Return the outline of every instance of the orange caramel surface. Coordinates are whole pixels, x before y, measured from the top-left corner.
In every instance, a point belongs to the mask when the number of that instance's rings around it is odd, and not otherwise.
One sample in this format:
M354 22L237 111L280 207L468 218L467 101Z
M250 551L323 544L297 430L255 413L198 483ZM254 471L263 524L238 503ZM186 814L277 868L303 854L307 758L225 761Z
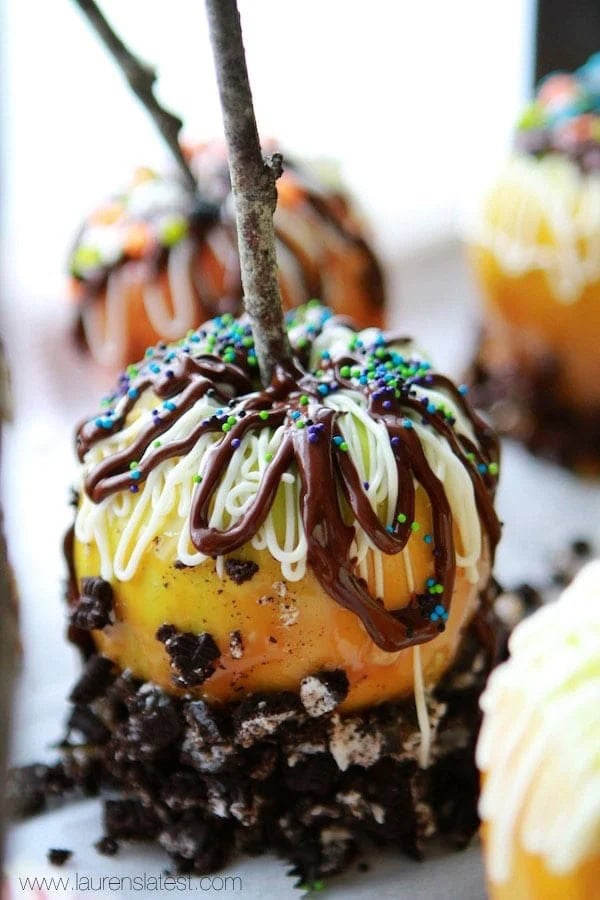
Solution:
M249 581L239 584L216 573L213 559L191 568L175 568L177 534L164 534L147 548L131 581L113 582L116 623L92 634L99 650L122 668L129 668L137 678L155 682L166 690L176 693L165 647L155 637L157 629L166 622L181 631L210 632L222 653L215 674L189 693L214 701L226 701L257 691L298 690L302 678L322 670L345 669L351 687L342 709L356 709L408 695L414 690L414 652L411 648L392 653L380 649L368 635L357 615L341 607L325 592L310 569L301 580L284 582L279 564L265 551L246 545L232 555L236 559L253 560L260 568ZM445 631L420 648L425 684L434 684L453 661L462 634L477 605L479 585L468 582L462 569L458 569L449 618ZM384 604L389 609L405 607L411 596L403 553L383 556ZM423 591L426 579L432 575L431 553L421 536L413 534L408 543L415 592ZM100 567L97 547L75 542L75 566L77 578L99 575ZM431 527L431 508L422 489L417 490L416 515L424 531ZM238 630L245 649L240 659L233 658L229 649L230 635ZM480 568L486 582L490 571L487 558ZM370 565L369 588L374 595L374 572ZM113 547L118 536L116 526L110 538Z

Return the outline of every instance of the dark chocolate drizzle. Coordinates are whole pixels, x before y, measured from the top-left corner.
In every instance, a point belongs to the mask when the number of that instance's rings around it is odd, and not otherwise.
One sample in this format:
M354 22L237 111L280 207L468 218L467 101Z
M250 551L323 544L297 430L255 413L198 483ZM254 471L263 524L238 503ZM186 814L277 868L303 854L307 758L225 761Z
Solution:
M287 368L278 365L270 387L259 389L255 370L248 362L248 349L239 346L234 365L200 349L195 357L187 344L172 360L173 350L161 344L152 358L155 372L144 366L134 382L136 397L127 399L123 413L109 426L92 419L79 429L77 443L80 460L95 443L122 428L128 413L146 388L161 398L178 397L176 405L143 428L133 443L94 466L85 479L85 491L94 503L132 486L130 462L139 459L136 485L140 485L163 460L184 456L206 432L222 435L206 453L202 480L195 489L190 516L191 543L210 558L232 553L251 540L268 515L284 473L295 468L301 481L300 512L307 541L307 562L326 592L340 605L358 615L375 644L391 652L433 639L443 628L443 620L430 620L416 594L404 609L386 610L380 598L371 596L364 580L357 575L350 549L355 534L352 519L362 527L377 548L387 554L398 554L409 541L415 505L415 482L421 485L431 501L434 574L444 608L449 612L456 571L452 514L444 487L429 466L417 434L406 418L423 422L444 439L471 477L477 508L492 556L501 530L492 502L496 480L487 467L498 460L498 442L488 426L475 414L451 380L430 372L397 379L393 390L375 379L362 384L348 374L351 367L363 366L374 347L349 350L340 358L322 360L320 369L311 373L297 361ZM392 524L386 526L378 520L352 458L339 447L341 413L322 404L323 385L363 392L370 417L386 426L395 457L400 488ZM245 433L285 426L283 439L267 468L252 505L224 532L209 525L211 501ZM153 449L153 442L167 431L196 401L210 390L225 409L197 424L186 438ZM416 396L415 386L442 389L470 422L477 441L473 442L453 429L454 421ZM382 365L405 339L381 332L377 344L378 358ZM231 413L236 422L225 433L221 427ZM159 364L169 350L168 375ZM306 427L296 426L301 415Z

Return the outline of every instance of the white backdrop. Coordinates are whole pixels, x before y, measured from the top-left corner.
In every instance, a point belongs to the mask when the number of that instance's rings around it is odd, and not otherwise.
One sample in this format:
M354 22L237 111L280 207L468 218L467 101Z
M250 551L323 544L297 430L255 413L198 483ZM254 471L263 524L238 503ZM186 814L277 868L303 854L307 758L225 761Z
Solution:
M239 0L260 133L277 136L294 153L335 158L372 221L381 250L391 258L450 233L459 212L503 156L516 113L529 87L533 0L419 0ZM5 0L3 15L3 131L5 284L29 295L55 295L61 292L65 254L81 216L93 205L126 182L136 164L160 164L165 154L150 122L77 9L69 0ZM196 140L222 133L202 0L102 0L101 6L127 42L160 70L160 98L186 119L186 135Z

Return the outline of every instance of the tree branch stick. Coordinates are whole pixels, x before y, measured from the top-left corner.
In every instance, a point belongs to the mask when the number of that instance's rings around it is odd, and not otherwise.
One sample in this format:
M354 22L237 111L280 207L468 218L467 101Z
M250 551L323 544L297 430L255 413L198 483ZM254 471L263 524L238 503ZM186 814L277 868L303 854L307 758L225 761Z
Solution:
M206 0L207 15L219 89L235 207L245 308L252 320L255 345L262 381L265 386L269 384L276 364L291 360L291 352L285 329L277 269L273 215L277 201L276 180L282 170L282 157L277 153L270 162L263 161L255 118L242 38L240 19L235 0Z
M173 156L188 187L192 190L196 191L196 182L182 151L179 141L179 135L182 125L181 119L160 105L154 94L154 87L157 75L154 69L140 61L126 46L106 19L94 0L74 0L115 60L128 82L131 89L141 102L153 120Z

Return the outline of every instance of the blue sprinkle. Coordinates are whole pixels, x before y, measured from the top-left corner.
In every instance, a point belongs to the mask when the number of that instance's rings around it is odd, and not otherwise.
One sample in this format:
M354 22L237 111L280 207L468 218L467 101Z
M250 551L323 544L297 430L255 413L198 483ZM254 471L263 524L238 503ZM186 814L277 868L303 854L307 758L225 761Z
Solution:
M332 440L335 445L338 446L345 440L342 436L334 436Z
M458 388L459 395L460 394L464 396L464 395L468 394L469 390L468 386L465 384L461 384Z
M149 368L151 372L155 373L159 373L160 371L160 366L156 363L152 363Z
M128 397L131 399L136 399L139 395L139 390L136 388L130 388L127 393L128 393Z
M487 465L483 463L481 463L477 465L477 470L482 474L486 474L488 469Z
M164 401L163 406L166 410L171 411L175 410L176 409L176 405L174 402L170 401Z
M444 614L446 610L445 609L442 605L437 605L435 608L435 612L440 616Z
M430 620L433 622L438 621L439 617L439 616L437 613L433 612L430 616Z
M393 533L393 529L394 530L392 525L387 525L386 527L386 531L389 533Z
M431 414L435 413L437 410L436 405L430 402L427 406L427 411Z
M432 543L433 539L431 535L430 534L426 534L424 537L424 539L425 543L430 544Z
M368 383L368 379L367 376L363 375L359 377L359 382L361 385L365 385Z
M318 392L322 395L327 395L329 391L328 385L324 384L319 384L317 388Z
M135 469L130 472L130 477L135 480L137 480L141 478L141 472L139 469Z
M295 420L298 420L296 419L300 418L301 414L298 410L290 412L290 417Z
M428 578L426 582L426 586L428 587L432 587L436 583L434 578Z
M413 423L411 419L405 418L404 418L402 422L403 427L406 429L410 429L413 427Z

